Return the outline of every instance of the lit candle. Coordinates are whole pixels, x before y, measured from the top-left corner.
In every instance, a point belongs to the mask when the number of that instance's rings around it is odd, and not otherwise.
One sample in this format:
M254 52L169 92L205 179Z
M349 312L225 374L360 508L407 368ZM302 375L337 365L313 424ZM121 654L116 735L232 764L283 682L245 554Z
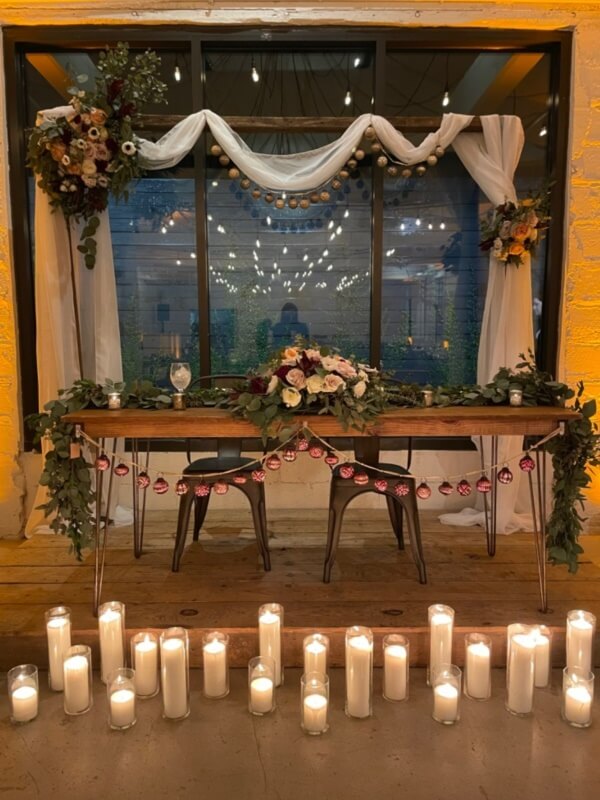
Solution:
M582 726L588 726L591 722L592 696L589 690L584 686L572 686L566 689L564 699L564 716L567 721L575 725Z
M535 668L535 687L539 688L543 688L548 686L550 682L551 656L551 636L549 630L545 628L534 628L532 633L535 643L535 654L534 658Z
M596 620L593 614L579 610L568 612L567 620L566 641L566 665L570 668L578 667L585 671L592 671L592 652Z
M346 712L350 717L365 718L371 716L371 704L373 647L372 634L369 629L357 626L349 629L346 634Z
M11 694L12 706L12 718L15 722L24 723L32 720L38 715L38 691L35 686L25 685L21 685L14 689Z
M70 610L65 607L56 607L46 612L46 623L49 669L48 679L50 688L54 691L62 691L64 686L63 665L65 655L71 644L71 633Z
M273 658L275 665L275 686L280 686L282 682L283 678L281 651L281 629L283 614L283 608L278 604L273 603L261 606L259 610L259 649L260 655Z
M428 612L430 627L430 648L429 671L429 683L443 664L452 664L452 646L454 615L454 610L448 606L437 604L429 607Z
M78 714L82 713L88 709L91 702L89 668L89 662L85 655L81 654L75 654L66 658L64 664L64 709L67 714Z
M112 601L102 605L99 610L99 637L101 661L101 680L106 683L111 672L125 666L124 645L124 607L122 603Z
M204 643L203 648L204 688L204 693L206 697L215 698L219 698L228 694L228 687L227 647L226 642L216 638L212 638Z
M265 714L271 712L273 705L273 689L274 691L273 681L267 677L257 677L252 680L250 684L250 708L253 713L258 714Z
M450 683L442 683L434 686L434 716L437 721L444 723L451 723L456 722L458 715L458 702L459 692L457 688Z
M188 681L186 644L181 638L165 638L161 643L161 679L163 698L163 709L165 718L178 719L185 717L189 713L188 704Z
M303 704L303 726L306 732L314 734L324 732L327 727L328 700L326 696L318 694L309 694L304 697Z
M508 692L507 703L508 710L518 715L529 714L532 710L533 702L535 671L535 641L532 636L525 634L514 634L511 642L509 668L507 675Z
M320 634L313 634L305 638L303 650L304 656L304 673L316 672L324 674L327 674L327 668L328 646L329 641L327 637Z
M408 657L407 647L402 644L390 644L384 647L384 669L383 678L384 688L383 695L387 700L396 701L402 701L407 698Z
M110 718L111 726L118 728L127 728L134 724L135 720L135 694L132 689L124 688L113 692L110 696Z
M133 646L133 656L132 660L135 671L135 677L134 679L136 694L143 697L147 697L154 696L158 690L158 646L155 638L148 634L142 634L138 640L134 641Z
M490 696L491 684L491 649L489 644L483 641L470 641L467 635L465 689L467 696L476 699L486 699Z

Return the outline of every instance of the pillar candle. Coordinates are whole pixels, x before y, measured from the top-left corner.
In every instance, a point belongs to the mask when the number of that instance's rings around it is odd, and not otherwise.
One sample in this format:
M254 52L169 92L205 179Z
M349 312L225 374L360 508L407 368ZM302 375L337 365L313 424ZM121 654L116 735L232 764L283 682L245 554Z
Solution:
M22 685L14 689L11 694L12 704L12 717L15 722L27 722L32 720L38 715L38 691L34 686Z
M303 706L303 725L305 730L309 733L321 733L327 728L327 720L328 702L327 697L319 694L310 694L304 697Z
M585 671L592 671L592 652L595 624L595 618L587 612L581 611L571 611L567 618L566 643L566 666L570 668L578 667Z
M110 717L111 725L118 728L124 728L132 725L135 720L135 694L131 689L123 688L111 693L110 698Z
M175 638L163 640L161 648L161 668L164 714L166 718L177 719L184 717L188 711L187 670L186 648L183 640Z
M434 717L441 722L456 722L458 715L458 699L459 693L457 688L453 685L449 683L442 683L435 686L434 691Z
M584 686L573 686L565 690L564 707L564 715L566 720L577 725L588 726L591 721L592 697L588 689Z
M466 681L465 686L467 695L472 698L477 699L484 699L489 698L491 677L490 649L484 642L475 642L468 645L466 649Z
M217 698L222 697L227 694L228 690L227 671L227 656L225 643L215 638L203 645L204 690L204 694L208 697Z
M134 678L136 693L141 696L151 696L157 693L158 685L158 646L157 642L149 638L134 643L134 658L135 678Z
M407 652L405 646L398 644L392 644L384 648L384 697L389 700L398 701L405 700L407 695Z
M66 652L71 646L71 625L69 616L63 616L49 617L46 625L49 665L49 686L54 691L62 691L64 686L63 663Z
M371 712L372 651L373 645L366 636L354 636L347 639L346 646L346 704L347 712L351 717L364 718L370 716Z
M274 659L275 665L275 685L280 686L282 681L281 654L281 623L279 615L269 610L265 610L259 617L259 651L261 656L269 656Z
M307 642L304 648L304 673L307 674L311 672L318 672L323 674L327 674L327 648L325 644L317 639L313 639Z
M535 645L535 654L534 658L535 666L535 687L542 688L547 686L550 682L551 654L551 637L539 629L534 629L533 634Z
M269 713L272 709L273 703L273 682L270 678L264 677L259 677L252 680L250 686L250 706L252 711L256 713L263 714Z
M123 629L123 617L121 611L108 607L99 617L99 637L101 660L101 680L106 682L110 673L116 669L125 666L124 652Z
M65 712L69 714L77 714L86 710L90 704L90 691L89 680L88 661L86 657L82 655L75 655L66 659L64 663L64 704Z
M443 664L452 664L452 643L454 618L452 609L441 606L434 606L430 608L430 648L429 671L430 680L441 667Z
M535 673L535 640L531 636L524 634L517 634L512 637L510 652L509 670L507 675L508 689L508 696L507 703L509 710L517 714L527 714L532 711Z

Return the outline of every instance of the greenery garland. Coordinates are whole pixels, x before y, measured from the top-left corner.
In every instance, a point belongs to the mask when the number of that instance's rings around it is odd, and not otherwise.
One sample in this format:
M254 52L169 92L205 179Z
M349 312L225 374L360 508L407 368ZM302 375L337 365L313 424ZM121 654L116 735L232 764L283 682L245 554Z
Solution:
M564 435L555 437L545 445L552 458L554 477L552 485L553 508L548 521L547 538L548 555L552 564L567 564L570 573L576 573L578 566L578 555L584 551L578 541L583 519L578 510L583 507L584 492L592 479L588 468L600 465L600 448L596 425L592 419L596 411L595 400L582 401L584 386L579 382L576 392L537 368L531 357L517 365L516 370L501 369L490 383L484 385L445 386L434 389L434 406L468 405L473 406L507 405L510 388L522 388L524 406L561 406L574 397L573 409L579 412L579 418L566 423ZM89 471L93 466L78 451L72 452L76 428L62 418L65 414L88 408L107 408L109 392L121 392L122 408L165 409L172 405L170 392L145 381L137 381L128 387L121 383L108 382L104 387L88 380L79 380L69 389L60 391L58 399L47 403L43 412L29 416L26 421L33 432L36 444L46 439L52 447L46 454L40 482L48 491L48 501L39 507L47 516L54 515L49 527L71 539L72 550L80 561L83 550L92 544L94 533L93 506L96 498ZM423 405L422 386L397 382L386 386L387 407L418 407ZM229 407L231 390L205 389L187 394L190 406L214 405Z

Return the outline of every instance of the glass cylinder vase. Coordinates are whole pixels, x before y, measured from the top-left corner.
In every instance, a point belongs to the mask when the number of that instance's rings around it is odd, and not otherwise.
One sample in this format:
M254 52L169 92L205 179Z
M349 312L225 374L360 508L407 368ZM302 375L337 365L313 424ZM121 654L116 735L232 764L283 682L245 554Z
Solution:
M452 663L452 653L453 631L455 612L449 605L435 604L428 607L428 617L430 633L430 650L427 677L428 682L431 686L431 675L445 665Z
M181 627L172 627L164 630L160 637L161 683L163 702L163 718L173 720L181 720L187 717L190 712L189 657L189 640L187 631Z
M23 724L31 721L37 717L39 705L39 687L37 666L30 664L23 664L10 669L7 674L7 682L10 711L10 719L13 724Z
M434 703L432 717L438 722L445 725L452 725L459 721L460 717L461 671L458 666L450 664L443 664L431 675L431 683L433 690Z
M587 672L592 671L593 642L595 637L596 617L590 612L582 610L571 610L567 616L566 641L566 666L572 668L579 668Z
M370 628L362 626L354 626L346 629L345 641L346 702L345 709L347 716L360 719L370 717L372 713L373 644L373 634Z
M275 687L283 684L284 674L282 660L282 633L284 617L284 610L282 605L275 603L269 603L260 606L258 615L259 639L259 652L261 656L269 657L274 660L275 668Z
M534 684L536 688L545 688L550 686L551 680L552 656L552 633L551 629L544 625L532 626L531 633L535 641L535 654L534 658L535 668L535 673Z
M478 700L487 700L491 695L491 652L492 646L490 637L484 634L476 633L470 633L465 636L465 660L464 693L468 698Z
M405 636L398 634L390 634L383 637L383 696L387 701L400 702L407 700L409 695L409 666L410 654L409 641Z
M327 675L328 668L329 643L329 637L320 633L314 633L305 637L303 641L303 651L304 673L319 672Z
M134 683L137 697L143 699L154 697L159 691L158 654L158 639L152 632L140 632L131 637L131 660L132 666L135 671Z
M86 645L75 645L70 647L66 653L63 664L64 686L64 710L67 715L79 715L87 712L91 707L93 702L92 687L92 663L91 648Z
M563 671L562 718L572 726L582 728L589 727L592 722L592 710L594 694L594 674L590 671L583 670L577 667L565 667Z
M328 729L329 685L329 680L326 674L312 671L301 676L301 727L308 735L319 735L325 733Z
M216 631L203 635L203 687L205 697L213 699L222 698L229 694L228 647L229 638L226 634Z
M534 685L535 679L535 650L536 644L530 628L527 631L513 634L510 641L509 660L507 674L507 692L506 707L509 712L517 716L525 716L531 713L533 708Z
M125 605L118 601L110 601L100 605L98 612L98 621L101 667L101 680L107 684L109 674L115 670L125 666Z
M275 698L274 694L276 665L274 659L270 656L259 656L251 659L248 664L248 696L249 710L251 714L261 716L271 713L275 707Z
M71 628L70 609L64 606L58 606L48 610L45 614L48 654L48 686L53 691L62 691L64 686L63 665L65 654L71 645Z
M128 668L118 668L108 675L107 693L109 705L109 727L114 730L126 730L136 724L136 699L135 670Z

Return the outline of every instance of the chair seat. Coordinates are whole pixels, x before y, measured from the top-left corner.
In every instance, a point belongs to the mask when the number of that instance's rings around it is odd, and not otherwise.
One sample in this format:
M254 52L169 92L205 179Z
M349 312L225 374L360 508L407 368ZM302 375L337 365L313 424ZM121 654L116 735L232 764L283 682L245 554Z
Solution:
M384 470L388 472L392 472L400 476L410 475L410 472L405 468L397 464L385 463L378 463L377 467L364 467L353 462L349 462L354 466L356 472L362 471L366 472L373 478L378 477L379 473L379 470ZM333 471L333 477L340 478L339 471L342 465L337 465Z
M243 469L250 466L257 466L254 459L233 456L224 456L220 457L208 457L195 460L184 469L184 475L190 475L215 472L220 472L235 469Z

